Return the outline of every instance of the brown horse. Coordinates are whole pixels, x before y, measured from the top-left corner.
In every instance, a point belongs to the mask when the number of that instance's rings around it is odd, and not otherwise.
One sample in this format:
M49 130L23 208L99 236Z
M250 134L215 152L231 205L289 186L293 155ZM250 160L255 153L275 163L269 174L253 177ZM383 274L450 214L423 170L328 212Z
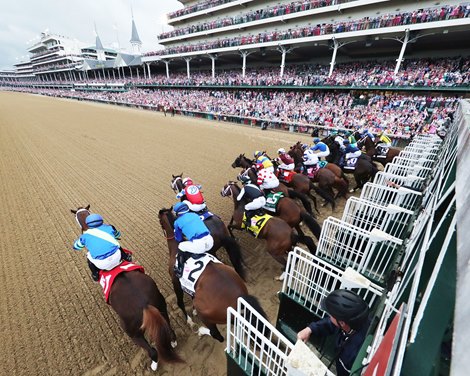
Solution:
M364 154L358 158L356 166L354 170L342 169L346 173L352 173L356 182L356 187L349 191L354 191L362 188L365 183L373 180L378 170L377 166L371 160L371 158ZM330 136L329 136L322 140L326 144L327 144L330 150L330 154L327 158L327 161L332 163L339 164L343 154L341 150L340 145Z
M295 228L297 232L301 237L299 241L307 245L312 253L316 251L313 247L309 246L311 238L307 237L308 238L303 240L304 234L300 226L300 222L304 222L315 237L319 240L321 232L321 227L312 215L308 214L305 209L296 204L293 200L286 196L283 196L279 201L276 208L276 213L269 211L265 213L277 216L287 222L291 228ZM252 181L256 181L256 174L253 167L252 167L242 172L240 175L248 175ZM239 191L239 187L235 184L233 187L233 194L238 197ZM309 243L304 243L305 240Z
M310 194L310 190L317 187L309 187L309 182L307 178L307 186L305 186L305 181L301 182L299 178L295 177L287 186L281 182L277 190L283 192L285 196L294 199L299 199L302 203L302 204L309 214L313 214L311 205L307 197L307 196L311 198L314 204L314 209L318 212L316 197ZM245 154L240 154L234 161L231 166L234 168L240 168L245 169L250 168L254 165L254 161L246 157ZM293 188L288 190L288 187Z
M375 143L367 136L363 136L357 143L359 149L365 148L367 155L374 161L380 162L384 167L389 163L393 161L394 158L400 154L401 150L397 148L390 147L387 152L385 156L377 156L377 143ZM359 135L359 132L354 133Z
M260 231L258 238L266 240L266 247L269 254L285 268L287 262L286 258L287 254L300 240L299 235L295 233L291 227L282 219L275 217L271 217ZM235 182L230 181L222 188L221 195L224 197L232 197L234 204L234 211L230 222L228 226L229 231L232 233L232 229L242 230L242 224L244 213L244 208L247 201L243 199L238 202L236 192L240 192L240 189ZM278 280L282 280L284 276L283 272L281 276L276 278Z
M216 215L214 215L203 221L209 230L214 240L214 244L212 248L209 252L215 256L218 249L224 247L234 268L243 279L245 278L245 271L243 265L243 260L240 247L238 243L231 235L222 219ZM184 189L182 178L182 174L178 175L172 175L171 187L175 192L179 192Z
M159 357L163 361L169 363L184 362L173 349L176 345L176 336L170 324L166 302L153 279L143 272L135 270L121 273L116 277L111 287L109 295L109 303L120 318L122 328L135 344L143 348L152 360L151 369L157 371ZM71 210L82 230L86 231L87 227L85 221L86 217L90 214L88 207ZM156 345L156 349L152 347L146 339L145 334Z
M198 279L195 286L195 292L193 300L193 305L206 328L199 328L199 335L209 334L218 341L223 342L224 338L217 328L217 324L227 324L227 307L235 308L239 297L244 299L266 319L266 316L258 301L254 296L248 295L248 291L244 282L238 274L230 267L221 263L214 263L210 262L206 267ZM161 209L158 215L160 224L168 243L169 253L169 272L177 299L177 304L185 316L188 323L192 322L187 312L184 304L183 293L180 282L174 273L174 267L178 250L178 244L174 236L174 217L171 209Z

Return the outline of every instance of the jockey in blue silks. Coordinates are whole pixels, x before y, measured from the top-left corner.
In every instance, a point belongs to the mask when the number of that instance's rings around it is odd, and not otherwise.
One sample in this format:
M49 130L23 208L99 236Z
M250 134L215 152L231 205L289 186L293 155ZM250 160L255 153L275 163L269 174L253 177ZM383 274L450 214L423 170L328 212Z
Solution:
M343 151L345 158L340 164L343 166L346 165L348 160L352 158L359 158L361 155L361 151L356 147L358 146L354 146L348 141L350 140L344 140L343 143L344 147Z
M175 274L178 278L182 277L184 265L187 259L193 255L200 255L205 253L212 249L214 242L209 230L197 213L191 212L187 204L183 202L179 202L172 207L177 217L174 223L174 231L175 239L178 243L178 252L177 256L178 262L177 268L175 268Z
M87 256L89 266L92 273L92 277L94 281L99 281L99 270L110 270L119 265L122 259L126 259L127 261L131 261L131 256L125 252L121 252L121 248L118 239L120 239L120 232L110 225L104 223L102 216L98 214L91 214L85 218L88 229L74 242L73 247L76 250L81 250L86 247L88 251Z
M367 136L374 142L375 141L375 137L372 132L368 129L366 129L362 132L361 137L363 138Z
M321 142L320 138L316 137L313 140L314 145L310 147L311 150L315 152L318 158L326 158L330 153L329 147L325 144L326 143Z

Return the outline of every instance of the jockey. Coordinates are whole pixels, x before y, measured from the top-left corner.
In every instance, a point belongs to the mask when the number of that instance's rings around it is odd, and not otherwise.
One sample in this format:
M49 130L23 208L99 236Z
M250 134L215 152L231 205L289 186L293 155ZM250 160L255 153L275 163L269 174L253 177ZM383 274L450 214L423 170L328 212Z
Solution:
M201 185L195 185L190 177L186 177L183 181L184 189L176 195L176 199L182 199L182 202L186 203L190 210L194 212L199 212L206 209L206 204L203 196L200 190L202 188Z
M345 134L345 138L349 141L352 146L357 147L357 141L354 136L352 132L346 132Z
M315 172L318 168L318 164L319 160L317 154L313 152L310 148L308 148L304 151L303 156L303 163L304 167L303 172L304 174L308 174L308 169L312 168Z
M388 150L391 146L392 142L390 138L383 132L382 131L379 135L379 140L376 146L377 150L377 154L386 154Z
M321 142L320 138L316 137L313 140L314 145L310 148L312 151L316 152L317 157L320 158L326 158L330 153L329 147L323 142Z
M343 144L344 138L340 135L339 135L337 131L332 132L332 135L335 135L334 141L339 144L340 148Z
M237 197L237 201L241 201L244 197L248 201L245 205L245 215L246 219L245 226L248 227L250 226L251 218L255 215L257 210L261 209L266 203L266 199L259 187L253 184L248 176L238 176L238 180L242 182L243 186L238 196Z
M280 169L290 171L294 170L295 166L295 163L292 157L287 153L286 152L284 148L280 148L279 150L278 148L278 155L279 155L278 159L282 162L278 167L278 169Z
M361 137L363 138L367 136L374 142L375 141L375 137L371 131L370 129L366 129L362 132Z
M347 164L347 161L352 158L358 158L360 157L362 153L361 152L357 147L350 144L349 140L344 140L343 142L344 148L345 160L343 164L341 165Z
M178 278L182 277L184 265L187 259L194 254L199 255L206 253L213 247L214 241L208 229L201 218L195 213L191 212L187 204L183 202L178 202L172 207L177 217L174 223L174 232L175 240L179 242L178 247L178 255L177 253L178 267L175 266L175 274Z
M91 214L85 218L88 229L74 242L73 247L76 250L82 250L85 246L88 251L87 256L88 264L91 271L93 280L98 282L100 270L110 270L119 265L122 259L128 261L132 261L130 254L123 252L118 241L120 238L120 232L110 225L104 223L102 216L98 214Z
M279 185L279 181L274 172L264 168L262 164L257 164L256 166L258 170L257 179L257 185L264 191L265 195L269 194L273 188L277 188Z
M254 163L256 164L260 163L263 164L264 168L267 169L272 170L270 171L274 172L274 167L271 161L263 152L259 151L255 151L254 155L255 161Z

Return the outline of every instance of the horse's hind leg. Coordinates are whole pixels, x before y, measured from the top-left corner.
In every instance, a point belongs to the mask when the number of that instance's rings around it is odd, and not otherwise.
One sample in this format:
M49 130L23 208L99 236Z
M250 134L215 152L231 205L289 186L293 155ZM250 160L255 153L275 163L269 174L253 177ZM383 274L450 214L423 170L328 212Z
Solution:
M177 300L177 304L180 309L183 313L188 324L192 329L194 325L194 323L191 318L188 314L184 303L184 293L181 287L181 285L178 279L174 276L173 275L172 281L175 293Z
M207 327L200 327L198 331L199 336L206 335L210 335L214 338L220 342L224 342L224 338L219 331L216 325L217 324L208 324L204 322L204 319L203 322L206 326Z
M139 335L131 338L135 344L139 346L145 350L152 361L151 368L154 371L156 371L158 367L158 355L157 350L150 346L150 345L147 341L142 334Z

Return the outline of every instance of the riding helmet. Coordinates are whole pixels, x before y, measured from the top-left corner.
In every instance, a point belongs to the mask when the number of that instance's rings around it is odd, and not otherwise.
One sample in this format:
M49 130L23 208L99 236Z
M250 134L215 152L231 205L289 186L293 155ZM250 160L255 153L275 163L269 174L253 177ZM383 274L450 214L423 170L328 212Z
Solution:
M279 153L277 154L285 154L286 152L284 148L279 148L277 152Z
M320 142L320 138L316 137L314 138L313 139L313 143L317 144L318 143Z
M187 177L183 179L183 184L184 186L193 185L193 182L191 178L189 177Z
M189 212L189 208L187 204L183 202L178 202L173 206L173 210L176 214L177 215L185 214L185 213Z
M263 153L260 151L255 151L254 154L255 159L256 158L260 157Z
M345 145L349 145L350 143L350 141L346 139L343 141L344 146Z
M332 291L321 303L321 308L337 320L343 321L353 329L357 329L361 328L363 324L367 322L369 311L368 304L358 295L351 291L343 289Z
M91 215L87 216L85 221L86 223L89 228L93 228L101 226L103 223L104 222L102 216L98 214L89 214Z

